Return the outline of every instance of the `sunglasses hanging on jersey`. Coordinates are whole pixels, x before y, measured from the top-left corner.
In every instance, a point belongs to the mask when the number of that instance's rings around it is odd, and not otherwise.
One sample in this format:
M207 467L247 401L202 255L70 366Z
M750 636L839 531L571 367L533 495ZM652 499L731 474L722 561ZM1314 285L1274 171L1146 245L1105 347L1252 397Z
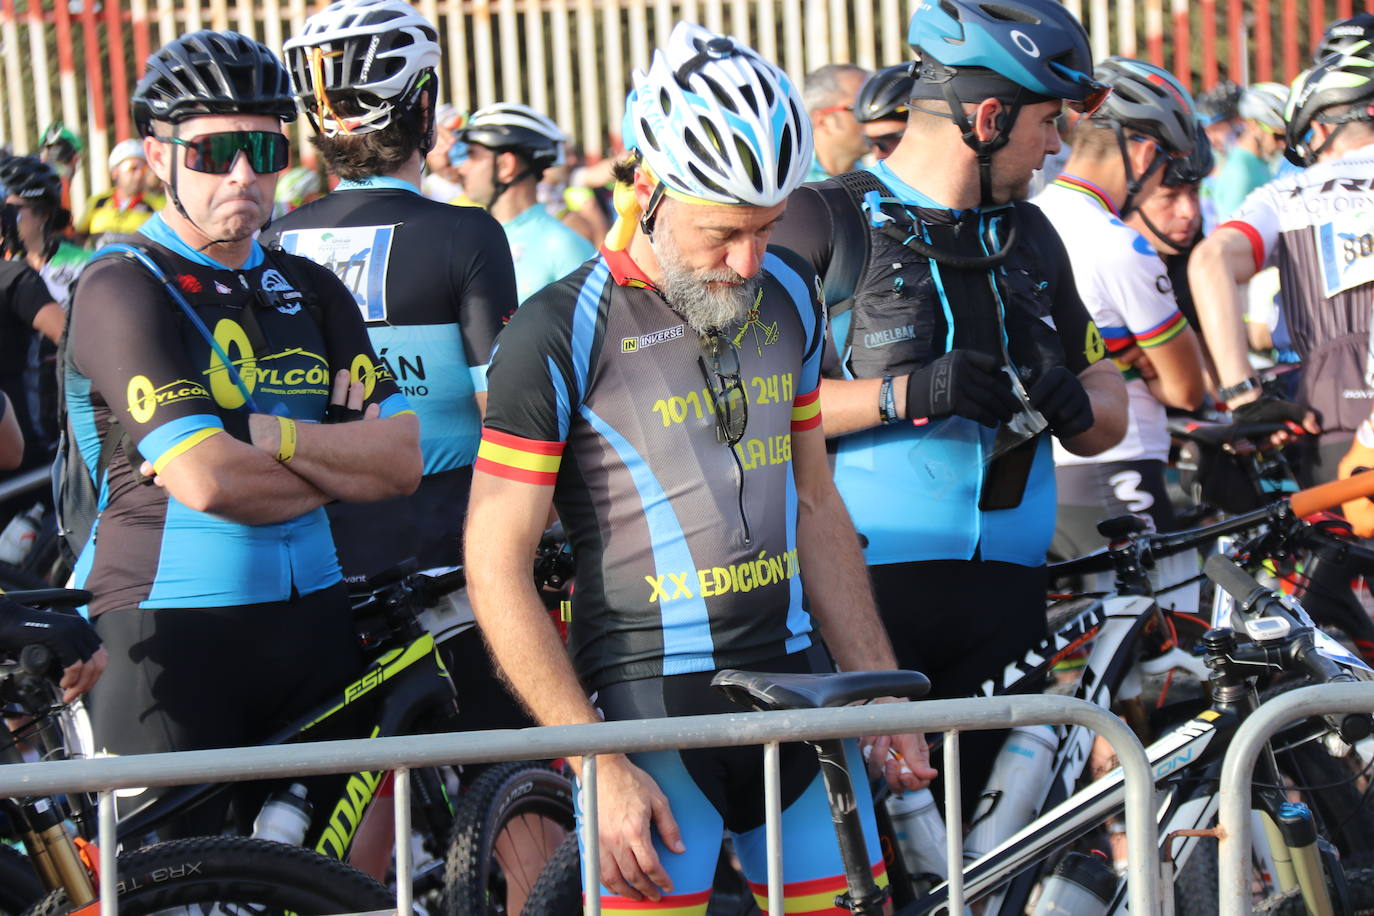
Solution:
M185 147L185 165L190 170L203 173L220 175L230 173L240 152L246 155L253 171L258 174L269 174L283 171L289 163L289 139L278 131L233 131L206 134L187 139L174 137L157 137L159 141Z

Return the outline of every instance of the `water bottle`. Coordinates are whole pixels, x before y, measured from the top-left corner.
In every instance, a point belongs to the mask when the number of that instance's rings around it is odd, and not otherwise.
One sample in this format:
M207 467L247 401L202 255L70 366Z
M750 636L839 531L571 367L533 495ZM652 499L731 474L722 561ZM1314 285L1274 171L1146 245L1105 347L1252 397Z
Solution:
M280 842L289 845L299 845L304 839L311 820L312 810L305 786L295 782L286 790L273 793L264 804L254 822L253 838Z
M909 873L914 880L923 875L933 875L941 881L948 879L946 827L931 792L926 788L888 796L886 803L896 841Z
M1032 821L1049 787L1057 745L1054 729L1049 725L1019 727L1013 729L1001 748L971 820L972 826L965 840L964 857L966 861L976 860Z
M1117 875L1100 854L1069 853L1056 867L1051 877L1044 883L1040 897L1031 916L1102 916L1106 914L1117 883Z
M22 564L32 548L41 526L41 521L45 512L43 505L37 503L27 512L15 515L0 534L0 561L14 565Z

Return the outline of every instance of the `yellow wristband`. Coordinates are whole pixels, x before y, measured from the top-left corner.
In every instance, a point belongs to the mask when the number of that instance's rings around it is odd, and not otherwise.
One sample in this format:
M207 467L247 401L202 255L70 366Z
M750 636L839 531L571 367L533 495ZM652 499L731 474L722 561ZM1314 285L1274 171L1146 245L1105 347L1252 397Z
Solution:
M276 458L281 464L289 463L295 455L297 440L297 428L294 420L284 416L277 416L280 432L280 440Z

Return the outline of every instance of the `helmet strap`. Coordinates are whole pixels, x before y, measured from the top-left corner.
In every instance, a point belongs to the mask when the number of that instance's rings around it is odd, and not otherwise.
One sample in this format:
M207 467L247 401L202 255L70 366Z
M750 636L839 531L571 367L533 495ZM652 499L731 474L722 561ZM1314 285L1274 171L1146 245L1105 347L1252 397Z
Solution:
M1164 254L1181 254L1185 249L1187 245L1178 245L1171 241L1146 215L1141 209L1139 216L1144 225L1151 231L1156 238L1158 242L1169 250Z
M1135 209L1137 196L1145 184L1155 172L1165 165L1167 158L1157 148L1151 163L1139 177L1135 176L1129 153L1128 142L1124 129L1120 123L1113 121L1113 129L1121 155L1127 184L1126 196L1119 209L1120 214L1123 218L1129 215ZM1151 225L1151 230L1159 234Z
M961 132L963 141L975 154L979 171L980 193L980 207L988 207L995 203L992 192L992 154L1007 144L1010 139L1010 134L1022 105L1020 89L1002 114L997 117L996 124L997 133L987 140L980 139L974 126L968 119L951 81L945 81L942 86L943 96L950 109L950 118Z

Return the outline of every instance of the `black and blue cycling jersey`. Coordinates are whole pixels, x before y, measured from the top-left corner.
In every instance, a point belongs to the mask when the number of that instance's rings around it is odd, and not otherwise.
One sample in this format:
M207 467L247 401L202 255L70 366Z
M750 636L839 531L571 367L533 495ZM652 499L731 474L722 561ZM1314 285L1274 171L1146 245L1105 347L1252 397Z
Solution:
M75 585L93 591L92 615L119 608L206 608L283 601L337 584L341 574L323 508L278 524L246 525L191 509L138 473L143 458L157 470L211 436L227 434L249 442L247 403L229 368L146 268L123 258L101 258L80 276L72 300L65 382L70 434L94 477L104 437L115 420L136 448L130 453L118 448L99 484L99 514L93 534L78 560ZM305 259L277 254L268 259L256 243L243 267L233 270L188 247L158 216L143 225L139 244L162 267L219 345L260 412L316 423L324 419L334 373L344 368L364 384L365 399L386 417L411 410L387 368L378 361L346 290L333 275Z

